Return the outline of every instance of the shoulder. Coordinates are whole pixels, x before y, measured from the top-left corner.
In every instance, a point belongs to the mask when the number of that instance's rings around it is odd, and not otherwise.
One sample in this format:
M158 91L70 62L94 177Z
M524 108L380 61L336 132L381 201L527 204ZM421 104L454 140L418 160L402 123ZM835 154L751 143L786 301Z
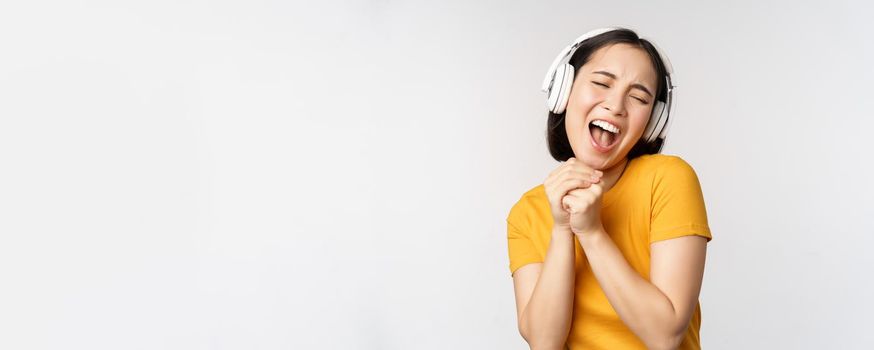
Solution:
M524 191L518 198L511 208L508 215L507 220L515 224L520 224L528 221L532 214L544 209L544 208L548 208L548 200L546 194L544 185L542 183L526 189Z
M655 198L660 198L664 200L683 198L688 201L694 198L698 198L702 196L701 183L697 174L692 165L680 156L659 154L653 155L641 156L643 167L646 167L647 176L651 195Z
M691 165L686 160L679 156L667 154L647 154L641 156L636 159L643 167L654 168L691 168Z
M656 178L660 178L676 176L695 176L695 171L691 164L681 157L676 155L662 154L647 154L639 157L635 160L637 164L644 172L653 174Z
M511 216L512 214L530 210L547 199L545 190L545 186L541 183L529 188L525 190L513 205L510 211Z

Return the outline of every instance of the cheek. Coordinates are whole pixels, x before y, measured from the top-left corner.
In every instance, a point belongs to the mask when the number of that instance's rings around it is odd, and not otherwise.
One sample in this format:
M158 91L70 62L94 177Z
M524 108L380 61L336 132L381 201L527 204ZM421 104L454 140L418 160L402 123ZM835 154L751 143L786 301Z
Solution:
M584 92L574 97L572 104L566 109L565 122L569 132L571 130L580 130L584 127L588 131L588 126L584 124L588 117L588 116L597 101L597 96L594 95L588 92Z
M634 112L634 114L630 116L630 123L629 127L633 133L642 133L646 126L650 118L651 108L642 108Z
M579 139L583 137L582 133L588 131L587 127L584 128L584 118L580 117L565 119L565 129L568 139L572 144L576 143Z
M595 104L605 98L598 93L599 92L589 89L585 89L581 95L578 101L581 109L586 112L590 111Z

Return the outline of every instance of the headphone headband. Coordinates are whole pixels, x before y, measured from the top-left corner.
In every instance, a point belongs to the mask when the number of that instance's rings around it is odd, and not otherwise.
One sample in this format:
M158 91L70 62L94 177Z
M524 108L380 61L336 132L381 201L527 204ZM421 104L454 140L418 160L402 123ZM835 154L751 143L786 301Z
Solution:
M556 69L560 64L568 62L575 52L584 41L592 37L611 31L622 28L616 27L606 27L592 30L582 35L575 40L574 43L564 48L560 54L555 59L550 67L542 85L542 91L546 93L549 88Z

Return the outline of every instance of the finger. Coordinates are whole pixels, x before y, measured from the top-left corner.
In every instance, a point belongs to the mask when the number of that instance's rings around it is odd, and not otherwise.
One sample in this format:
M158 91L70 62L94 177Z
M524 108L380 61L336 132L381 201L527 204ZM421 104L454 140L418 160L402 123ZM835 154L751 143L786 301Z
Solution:
M600 178L574 170L569 171L559 176L560 181L564 182L573 179L580 180L580 183L576 184L580 187L588 187L589 184L600 182ZM586 182L586 185L582 185L581 182Z
M573 169L573 168L570 163L566 161L567 162L563 162L552 170L547 177L547 179L555 178L561 176L561 174L565 173L568 169Z
M589 188L592 184L591 182L580 179L568 179L558 185L559 196L564 196L571 192L575 190Z
M566 162L561 168L557 169L555 176L560 177L566 174L570 171L574 169L574 168L571 164Z
M575 202L577 207L586 206L590 203L595 202L601 194L598 190L594 190L593 188L601 185L594 184L588 188L584 189L576 189L567 193L563 199L570 197L574 204Z
M599 170L590 167L584 163L579 161L574 162L568 162L568 167L567 172L572 172L588 178L594 177L599 178L603 176L603 172ZM559 175L564 173L564 171L560 171L555 175Z
M560 186L560 184L564 183L569 178L564 170L562 170L558 172L560 173L555 174L552 178L552 180L556 185Z
M566 163L571 167L578 170L582 171L586 173L594 172L600 175L598 176L603 176L603 172L599 170L595 169L591 167L585 163L574 158L570 158Z
M602 177L604 175L603 171L595 169L581 162L577 162L573 164L572 163L572 168L577 171L583 174L586 174L586 176L594 175L598 177Z
M545 183L552 181L561 181L562 175L566 170L568 168L563 165L561 166L556 168L551 171L544 182Z
M581 199L588 198L595 198L603 194L603 185L595 183L591 185L587 188L583 189L575 189L568 192L567 195L572 195L576 197Z
M588 207L591 203L595 203L601 196L601 193L599 189L594 189L592 188L601 186L597 184L595 184L586 189L580 189L569 192L565 197L572 197L576 204L578 208L584 207Z
M562 207L570 213L574 213L578 211L582 207L580 199L572 195L567 195L562 198Z
M560 193L565 194L573 190L583 188L588 188L592 183L591 181L578 178L570 178L564 180L559 187L562 192Z
M559 163L559 165L555 167L551 170L550 175L551 176L568 167L574 162L571 161L572 157L571 159Z
M544 180L544 184L550 187L556 186L561 187L562 194L568 190L574 188L588 188L591 184L600 182L603 174L600 170L593 169L584 163L577 160L572 157L560 166L552 170L549 176ZM582 181L569 186L568 185L562 186L569 178L580 178Z
M601 179L601 175L597 175L594 170L581 170L576 169L569 171L568 175L578 177L591 182L599 182Z
M573 189L578 188L586 188L591 185L591 181L587 181L579 178L568 178L567 177L560 179L549 179L544 182L544 186L547 191L548 198L554 198L559 199Z
M593 185L589 187L590 192L596 196L597 197L601 196L603 193L603 186L600 184L593 184Z
M597 198L593 192L592 192L591 187L586 189L579 189L572 191L574 193L569 193L564 197L568 197L570 202L577 208L581 208L586 207L591 203L593 203Z
M577 198L582 198L587 196L591 193L590 186L589 188L583 189L575 189L571 191L568 192L567 195L573 196Z
M571 200L570 196L563 196L561 200L561 205L564 210L568 212L572 212L572 208L573 209L570 203L571 203L572 199Z

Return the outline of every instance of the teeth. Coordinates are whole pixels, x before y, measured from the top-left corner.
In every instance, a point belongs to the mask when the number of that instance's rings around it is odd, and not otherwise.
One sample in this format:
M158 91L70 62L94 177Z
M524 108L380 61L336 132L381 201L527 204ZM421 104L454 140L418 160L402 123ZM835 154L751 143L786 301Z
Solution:
M612 133L617 134L619 133L619 128L606 121L602 120L596 120L591 123L602 128Z

